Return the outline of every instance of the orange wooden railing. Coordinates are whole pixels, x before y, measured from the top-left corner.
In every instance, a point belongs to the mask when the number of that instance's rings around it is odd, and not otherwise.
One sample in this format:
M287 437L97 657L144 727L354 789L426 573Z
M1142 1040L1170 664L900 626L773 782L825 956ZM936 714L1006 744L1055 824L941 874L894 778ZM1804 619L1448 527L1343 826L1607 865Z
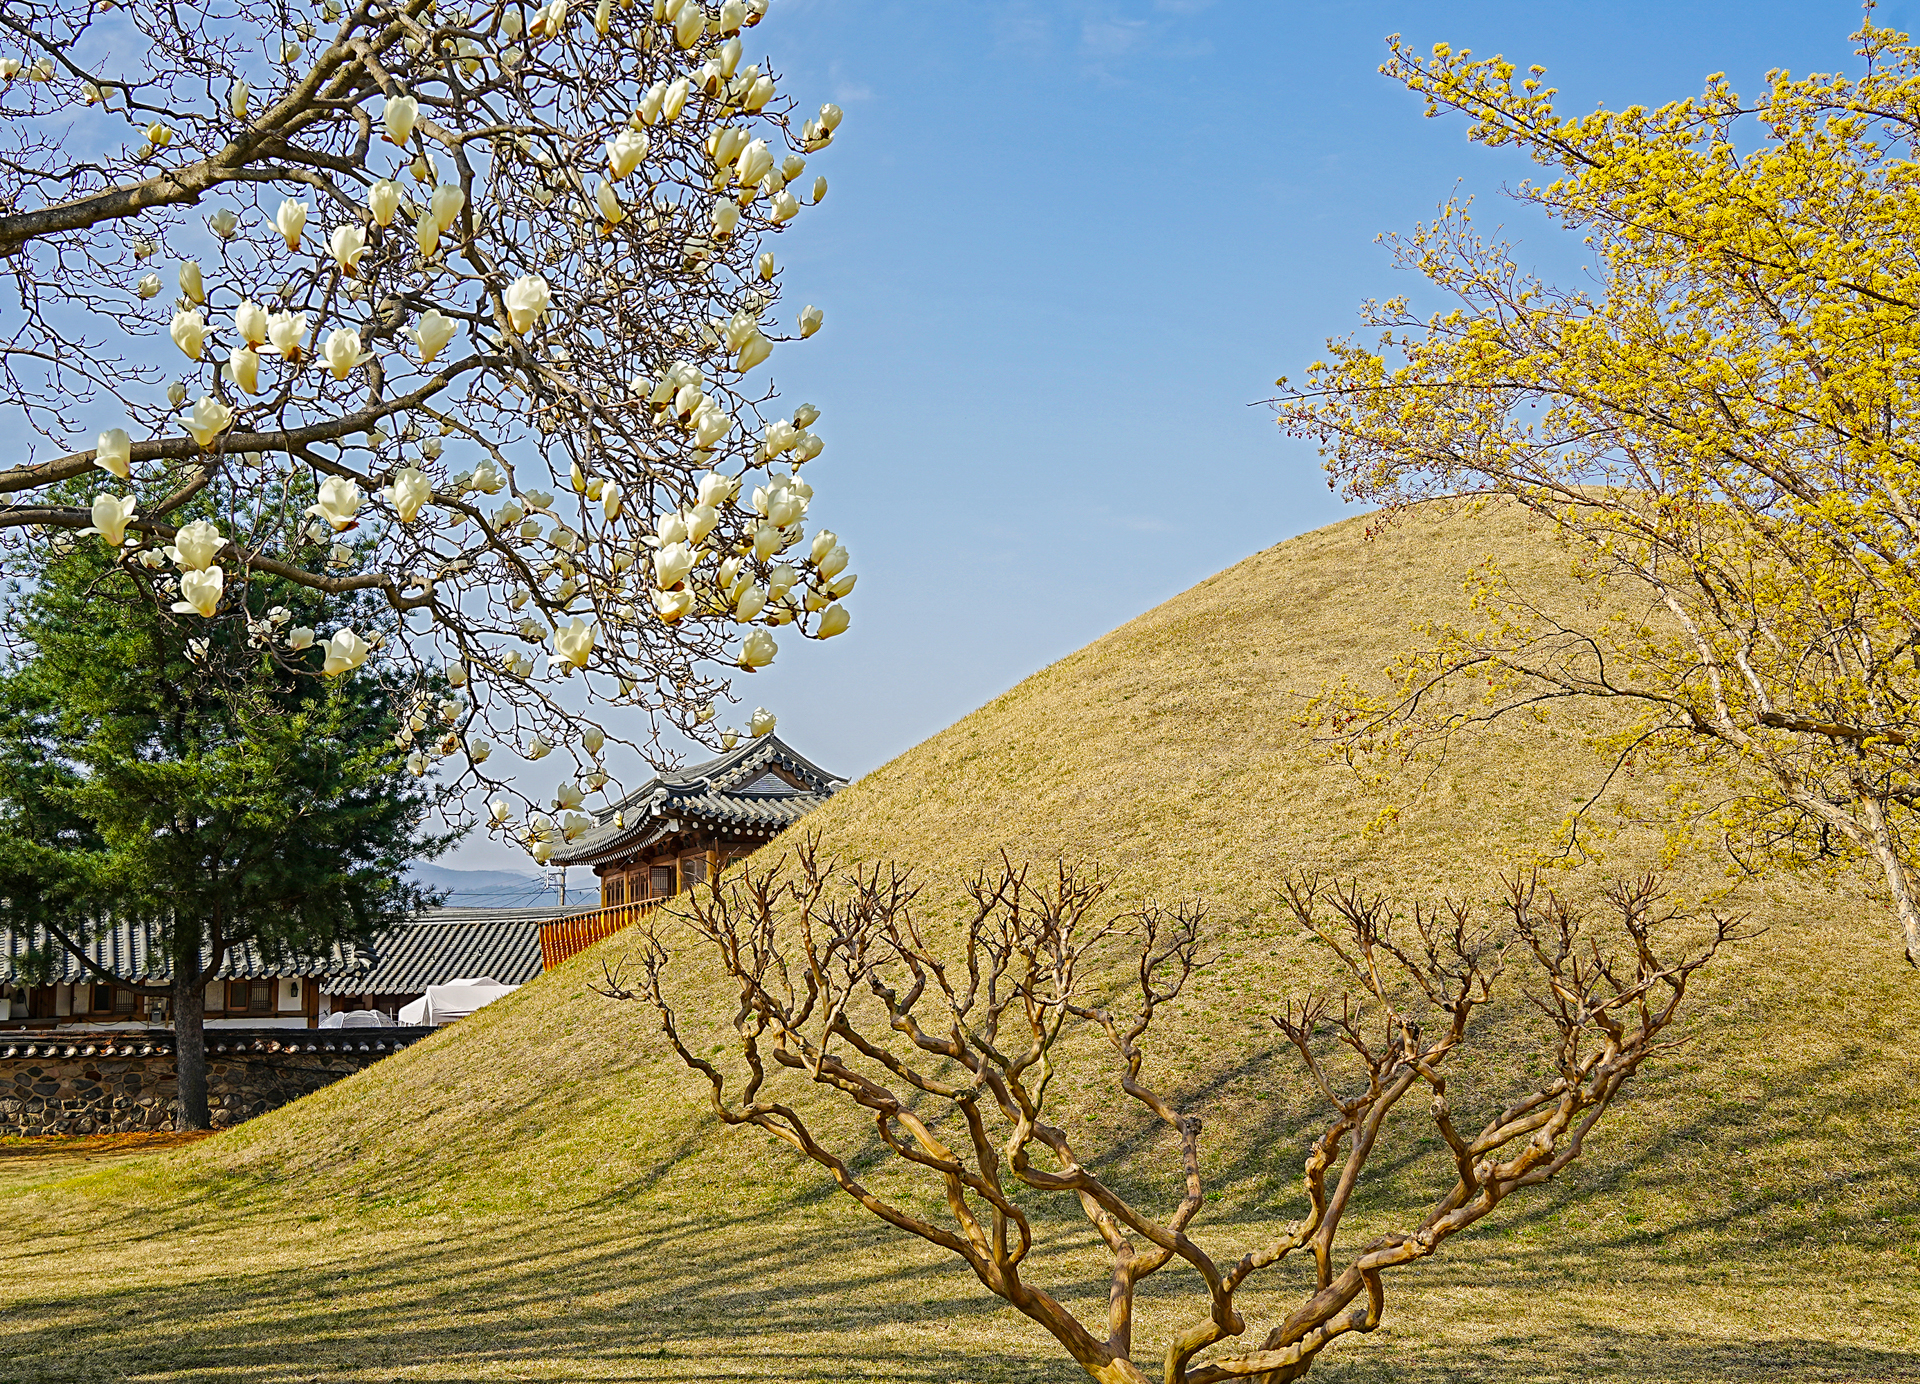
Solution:
M605 907L540 924L540 945L543 970L551 970L592 945L624 929L665 902L663 897Z

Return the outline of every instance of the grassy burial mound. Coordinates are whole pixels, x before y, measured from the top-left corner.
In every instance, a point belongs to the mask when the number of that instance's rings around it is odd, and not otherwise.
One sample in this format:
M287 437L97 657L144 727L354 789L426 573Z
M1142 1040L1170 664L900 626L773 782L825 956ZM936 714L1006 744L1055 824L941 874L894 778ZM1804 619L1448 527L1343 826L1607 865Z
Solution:
M607 1002L589 987L633 946L623 936L378 1067L144 1172L17 1184L10 1196L46 1233L14 1245L0 1354L75 1362L64 1268L104 1211L158 1248L126 1268L109 1331L85 1339L88 1363L122 1367L189 1319L217 1324L183 1378L245 1368L259 1378L662 1378L708 1377L977 1379L1078 1377L1056 1346L930 1247L870 1221L814 1168L754 1130L723 1131L641 1007ZM1599 775L1576 716L1491 732L1401 797L1398 817L1369 832L1382 804L1294 723L1304 694L1334 675L1375 676L1419 621L1459 614L1464 573L1486 553L1550 581L1567 559L1517 515L1416 520L1370 538L1358 519L1275 545L1043 671L858 783L808 821L832 854L914 864L933 914L957 904L960 877L998 857L1099 861L1113 878L1112 901L1205 899L1221 954L1152 1042L1148 1071L1207 1119L1200 1237L1229 1258L1299 1211L1300 1156L1312 1132L1301 1072L1265 1016L1324 968L1274 903L1289 866L1352 874L1409 896L1442 891L1488 900ZM1920 1379L1918 1087L1912 1080L1920 997L1865 891L1776 882L1735 897L1766 933L1724 955L1702 983L1685 1048L1655 1060L1604 1124L1587 1158L1389 1283L1386 1328L1331 1349L1314 1379ZM1164 1211L1176 1178L1166 1147L1095 1066L1080 1065L1068 1088L1069 1118L1090 1155ZM1409 1222L1442 1184L1445 1160L1416 1112L1356 1204L1348 1239ZM1490 1016L1487 1041L1461 1064L1455 1103L1489 1105L1532 1071L1518 1002ZM1037 1278L1092 1317L1107 1287L1072 1218L1045 1221ZM1600 861L1566 878L1574 893L1657 864L1659 833L1634 824L1642 786L1627 784ZM876 1186L907 1195L862 1119L816 1102L807 1106ZM689 960L679 978L702 1043L721 1051L732 1006L715 976ZM1720 863L1706 857L1672 862L1668 877L1692 894L1727 883ZM1143 1306L1143 1333L1187 1317L1185 1284Z

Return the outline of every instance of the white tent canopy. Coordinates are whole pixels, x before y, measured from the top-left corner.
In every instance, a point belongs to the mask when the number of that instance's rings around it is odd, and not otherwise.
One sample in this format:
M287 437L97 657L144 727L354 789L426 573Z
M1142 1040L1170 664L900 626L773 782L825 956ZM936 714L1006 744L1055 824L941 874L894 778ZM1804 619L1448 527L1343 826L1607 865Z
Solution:
M442 1025L464 1017L519 987L501 984L488 977L454 979L447 984L429 986L423 996L402 1007L397 1014L402 1025Z

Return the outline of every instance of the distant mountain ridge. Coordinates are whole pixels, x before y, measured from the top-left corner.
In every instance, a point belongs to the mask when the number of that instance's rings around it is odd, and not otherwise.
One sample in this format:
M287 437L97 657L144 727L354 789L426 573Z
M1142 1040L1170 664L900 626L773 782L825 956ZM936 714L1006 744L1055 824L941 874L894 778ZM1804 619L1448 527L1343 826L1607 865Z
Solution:
M514 908L529 907L558 902L559 889L548 886L540 875L501 870L466 870L421 863L410 868L408 874L411 881L432 889L447 891L445 906Z

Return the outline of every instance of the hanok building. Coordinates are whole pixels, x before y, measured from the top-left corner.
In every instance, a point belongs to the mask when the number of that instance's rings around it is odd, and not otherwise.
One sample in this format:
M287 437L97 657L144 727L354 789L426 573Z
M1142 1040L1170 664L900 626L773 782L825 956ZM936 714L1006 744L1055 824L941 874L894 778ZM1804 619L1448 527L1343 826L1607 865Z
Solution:
M41 937L26 938L0 930L0 1002L6 1010L0 1028L139 1027L171 1023L166 998L142 994L132 986L166 985L171 968L151 925L121 923L97 930L85 943L91 969L64 948ZM372 958L349 944L331 945L324 955L268 955L251 942L229 946L221 964L207 979L204 998L207 1026L244 1028L313 1027L320 1013L320 990L349 988L372 967Z
M597 816L594 827L553 853L551 864L590 866L599 880L601 908L547 924L541 932L543 963L549 968L603 937L611 935L672 896L712 877L732 862L751 854L846 785L845 781L825 772L772 734L753 738L713 760L656 777Z

